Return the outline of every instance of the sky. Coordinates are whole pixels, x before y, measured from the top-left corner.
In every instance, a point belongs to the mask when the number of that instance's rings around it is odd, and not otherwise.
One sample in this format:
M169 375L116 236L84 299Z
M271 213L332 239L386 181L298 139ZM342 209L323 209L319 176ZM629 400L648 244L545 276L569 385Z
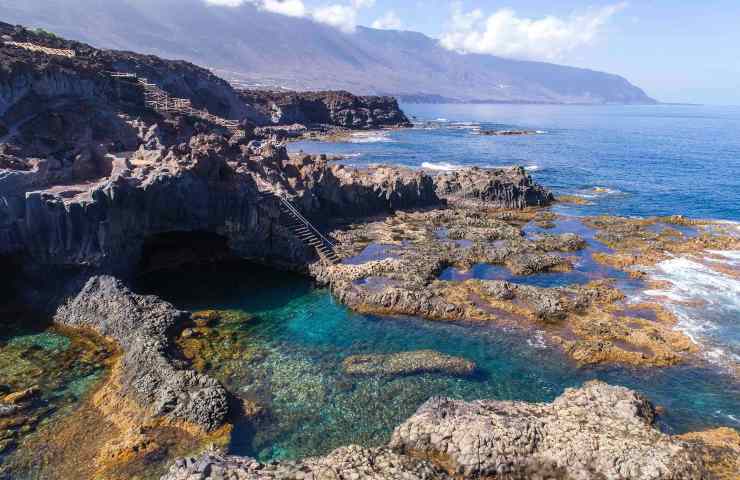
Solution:
M599 70L622 75L659 101L740 105L740 0L558 0L462 0L454 1L432 0L203 0L210 4L235 5L250 1L267 10L286 15L308 17L351 34L359 26L418 31L435 38L446 48L464 53L492 54L517 59L538 60Z

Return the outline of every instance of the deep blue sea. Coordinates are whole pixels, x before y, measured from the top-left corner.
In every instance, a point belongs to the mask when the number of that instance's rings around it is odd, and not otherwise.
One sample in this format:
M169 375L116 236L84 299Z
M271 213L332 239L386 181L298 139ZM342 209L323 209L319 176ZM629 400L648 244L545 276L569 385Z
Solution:
M597 213L640 216L682 214L691 217L740 220L740 107L688 106L663 105L645 106L471 105L431 105L403 104L402 109L418 124L415 129L358 134L349 142L330 144L315 142L302 142L290 145L291 151L303 150L312 153L333 153L347 156L347 162L355 164L390 163L433 169L444 169L462 165L494 166L525 165L535 179L558 193L577 194L596 200L592 207L578 209L585 214ZM479 130L523 129L542 132L535 136L479 136Z

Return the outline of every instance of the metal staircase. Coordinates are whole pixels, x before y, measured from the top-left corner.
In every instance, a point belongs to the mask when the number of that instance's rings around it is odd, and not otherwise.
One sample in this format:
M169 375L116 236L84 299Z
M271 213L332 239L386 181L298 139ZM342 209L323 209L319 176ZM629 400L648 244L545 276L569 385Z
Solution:
M341 263L341 259L337 254L335 250L336 244L321 233L309 220L305 218L291 202L283 195L273 190L269 187L259 193L264 197L271 197L278 200L282 215L290 220L285 224L292 232L297 237L305 244L315 249L316 252L321 260L335 265Z

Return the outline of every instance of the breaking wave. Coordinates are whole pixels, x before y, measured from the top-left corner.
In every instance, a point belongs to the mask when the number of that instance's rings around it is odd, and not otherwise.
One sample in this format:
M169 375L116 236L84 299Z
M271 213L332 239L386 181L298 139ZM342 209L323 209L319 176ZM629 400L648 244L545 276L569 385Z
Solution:
M594 199L606 196L613 195L621 195L625 193L619 190L606 187L599 186L595 186L590 189L581 191L574 194L576 196L583 198L590 199Z
M388 132L376 131L371 132L356 132L351 134L349 141L351 143L392 143L395 141L390 138Z
M740 363L740 339L737 332L737 320L740 316L740 279L704 263L698 258L677 257L660 262L652 273L651 279L667 282L668 287L646 291L645 294L653 297L670 299L665 304L678 318L677 328L704 347L704 358L712 363L730 365ZM740 270L740 251L710 252L725 257L726 261L722 262L727 268Z
M438 171L450 171L459 170L465 168L464 166L445 162L436 163L430 162L423 162L421 166L424 169Z

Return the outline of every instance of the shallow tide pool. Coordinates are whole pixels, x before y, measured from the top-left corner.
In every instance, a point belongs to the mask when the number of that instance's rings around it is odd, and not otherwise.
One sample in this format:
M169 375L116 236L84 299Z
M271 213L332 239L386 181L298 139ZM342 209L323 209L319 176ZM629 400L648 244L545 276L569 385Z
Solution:
M141 288L160 295L182 308L235 310L252 317L240 323L225 323L214 326L227 339L220 348L249 350L249 356L208 364L207 369L238 396L267 407L258 420L238 423L231 446L235 453L255 456L263 460L319 455L345 444L379 445L387 441L393 428L414 412L428 398L437 395L468 399L499 399L549 402L566 388L594 378L637 389L666 410L659 420L661 428L672 434L724 425L740 427L740 382L714 369L690 365L658 369L639 369L614 366L578 368L555 347L548 345L544 336L512 329L466 322L452 323L433 322L410 318L387 318L354 314L335 302L326 290L313 288L308 279L247 264L231 264L153 275L143 281ZM475 361L478 368L474 376L462 378L437 373L399 377L352 377L342 372L342 362L347 356L362 353L387 353L429 349Z

